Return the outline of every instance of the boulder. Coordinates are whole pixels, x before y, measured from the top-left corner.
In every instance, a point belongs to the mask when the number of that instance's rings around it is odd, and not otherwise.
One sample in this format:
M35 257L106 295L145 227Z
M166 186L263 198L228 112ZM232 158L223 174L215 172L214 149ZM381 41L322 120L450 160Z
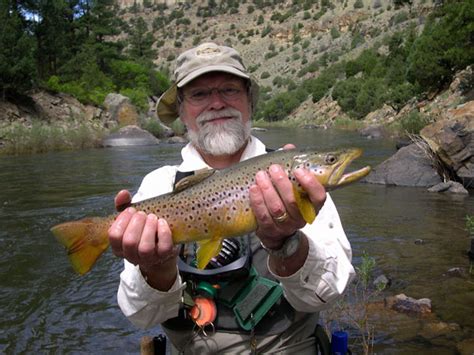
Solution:
M111 134L104 138L102 144L105 147L132 146L136 146L153 145L159 144L160 141L150 133L138 127L138 126L131 125L123 127L117 132Z
M463 185L457 182L452 181L448 181L446 182L442 182L433 186L427 190L430 192L446 192L458 194L469 194L469 193L463 186Z
M370 183L402 186L425 187L430 187L441 182L441 178L437 172L430 159L424 151L416 144L412 144L398 150L394 155L374 168L372 173L363 180Z
M462 182L465 187L474 187L474 101L470 101L460 107L447 111L447 119L440 120L422 129L420 134L445 165L449 167Z
M384 137L385 133L384 127L381 125L372 125L363 128L359 130L359 132L362 136L367 138L370 139L380 139Z
M398 295L385 298L385 306L390 309L394 310L398 312L407 314L412 315L425 315L431 313L432 308L431 305L431 300L427 298L417 299L419 300L409 297L404 294L400 294Z
M107 95L106 99L104 101L104 106L110 115L110 119L118 123L119 126L122 127L129 125L137 125L139 116L137 111L135 107L131 102L129 98L120 94L112 93Z

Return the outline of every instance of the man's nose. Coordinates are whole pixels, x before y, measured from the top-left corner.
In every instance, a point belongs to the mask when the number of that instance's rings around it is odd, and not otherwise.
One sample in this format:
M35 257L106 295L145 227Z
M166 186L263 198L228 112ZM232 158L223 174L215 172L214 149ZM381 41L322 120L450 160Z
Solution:
M226 103L222 96L217 88L213 88L210 94L209 101L209 107L211 107L215 109L220 109L226 106Z

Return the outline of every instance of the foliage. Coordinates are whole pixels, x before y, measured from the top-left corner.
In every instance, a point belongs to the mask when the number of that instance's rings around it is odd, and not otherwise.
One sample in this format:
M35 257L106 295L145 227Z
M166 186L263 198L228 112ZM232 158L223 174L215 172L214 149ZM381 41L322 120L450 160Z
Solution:
M4 146L1 151L4 154L15 155L46 152L54 150L66 150L90 148L98 146L104 132L100 127L93 127L87 124L73 125L66 125L48 124L38 121L34 121L30 127L16 123L1 131L0 132L4 140Z
M375 259L371 257L365 252L361 255L361 263L357 270L357 274L356 278L348 287L343 297L329 309L323 312L324 323L328 333L331 334L331 328L344 329L349 327L357 331L360 339L360 344L355 343L351 345L352 351L359 346L362 348L361 354L369 354L373 352L373 345L375 333L375 329L369 318L369 307L371 302L375 301L380 294L385 289L386 284L380 284L373 288L371 284L376 264Z
M474 215L466 215L466 222L465 227L466 225L466 229L472 237L473 235L474 237Z
M403 117L402 117L400 121L401 129L408 133L413 134L419 134L420 130L426 126L430 122L429 117L424 115L418 111L414 110L409 113Z
M4 0L0 0L0 88L3 99L7 91L20 92L24 92L30 89L34 84L37 75L33 51L35 47L35 42L33 37L27 32L23 31L22 19L18 8L15 6L16 2Z
M455 72L474 62L474 1L449 1L432 14L422 33L413 43L413 47L407 59L408 68L407 77L411 83L420 85L421 89L427 91L442 87L450 81Z

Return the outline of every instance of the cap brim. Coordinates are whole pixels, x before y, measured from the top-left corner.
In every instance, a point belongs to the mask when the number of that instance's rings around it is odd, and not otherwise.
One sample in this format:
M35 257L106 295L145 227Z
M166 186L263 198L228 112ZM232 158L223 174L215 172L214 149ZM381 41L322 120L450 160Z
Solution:
M246 79L250 79L250 77L239 69L226 65L211 65L196 70L192 72L179 81L177 83L177 87L180 88L191 82L193 80L202 75L206 73L213 72L223 72L232 74Z
M159 99L157 103L156 111L157 115L161 122L168 124L172 123L178 116L176 98L177 100L177 85L173 84L169 89L165 91Z

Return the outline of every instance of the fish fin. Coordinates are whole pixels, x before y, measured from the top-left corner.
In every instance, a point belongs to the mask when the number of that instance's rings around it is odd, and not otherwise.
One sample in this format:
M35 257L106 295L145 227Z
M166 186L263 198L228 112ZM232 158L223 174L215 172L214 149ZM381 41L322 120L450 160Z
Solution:
M82 275L86 273L90 270L102 253L106 250L109 245L108 232L112 219L108 218L100 218L86 218L78 221L66 222L52 227L51 231L58 241L65 246L71 263L75 271Z
M305 221L309 224L313 223L316 217L316 212L314 207L310 200L300 191L294 186L293 187L293 191L297 205L298 205L299 210Z
M204 269L211 259L219 254L222 246L222 238L213 238L198 242L199 247L196 253L197 261L197 267L200 269Z
M199 183L206 179L215 173L215 169L209 169L205 168L195 172L195 174L193 175L188 176L182 179L176 184L173 192L179 192L185 190L190 187Z

